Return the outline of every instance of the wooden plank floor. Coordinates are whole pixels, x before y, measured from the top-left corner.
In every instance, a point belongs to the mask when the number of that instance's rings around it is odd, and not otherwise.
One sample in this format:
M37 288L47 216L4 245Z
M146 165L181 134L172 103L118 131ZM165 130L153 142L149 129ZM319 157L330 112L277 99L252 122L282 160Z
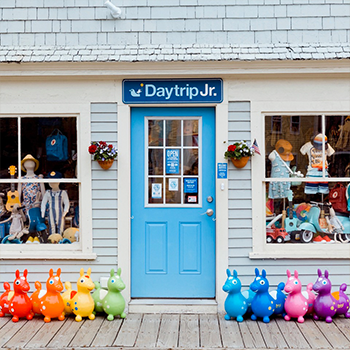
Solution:
M128 314L125 320L119 319L108 321L105 317L99 316L93 321L87 319L76 323L73 317L69 317L62 321L54 320L49 323L44 323L42 317L35 317L32 321L21 320L17 323L13 323L9 317L0 318L0 349L84 349L88 348L103 349L210 349L292 349L296 350L307 349L350 349L350 320L342 317L335 318L333 323L328 324L323 321L313 321L310 317L302 324L293 321L288 323L281 318L272 319L270 323L266 324L260 321L252 321L248 319L241 323L234 321L225 321L223 314Z

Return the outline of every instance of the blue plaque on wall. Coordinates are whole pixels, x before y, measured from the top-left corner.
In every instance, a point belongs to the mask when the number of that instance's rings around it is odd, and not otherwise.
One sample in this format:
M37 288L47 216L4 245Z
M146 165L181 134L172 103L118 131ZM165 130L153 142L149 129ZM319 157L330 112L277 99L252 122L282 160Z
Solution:
M227 163L218 163L217 166L217 178L220 179L227 179Z
M220 103L223 99L223 83L222 79L188 79L166 80L161 79L157 80L123 80L123 102L126 104L159 104L174 103Z

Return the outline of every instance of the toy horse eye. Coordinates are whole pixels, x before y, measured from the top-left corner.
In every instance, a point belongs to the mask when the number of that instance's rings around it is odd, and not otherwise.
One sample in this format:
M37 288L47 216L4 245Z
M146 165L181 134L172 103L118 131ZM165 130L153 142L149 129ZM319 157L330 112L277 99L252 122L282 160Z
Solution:
M260 282L261 285L264 285L265 283L264 279L263 281L262 279Z
M84 283L84 279L81 279L80 282L83 283Z
M51 280L50 279L49 284L53 284L54 282L55 281Z
M112 278L111 283L115 283L115 280L113 279Z
M237 280L233 280L232 283L233 284L237 284Z
M323 285L326 285L327 283L326 279L325 281L324 279L322 282Z
M298 281L294 281L294 284L297 285L298 283Z
M19 283L21 282L17 280L15 283L17 285L21 284Z

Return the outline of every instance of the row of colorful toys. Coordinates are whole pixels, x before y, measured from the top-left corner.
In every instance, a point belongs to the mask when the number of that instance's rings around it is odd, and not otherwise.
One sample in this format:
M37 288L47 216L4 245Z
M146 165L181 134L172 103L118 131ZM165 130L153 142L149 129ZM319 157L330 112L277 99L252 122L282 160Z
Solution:
M49 322L54 318L58 318L58 320L64 320L66 315L74 314L77 322L81 322L83 317L87 317L91 320L95 319L96 312L106 312L108 320L113 320L116 315L125 318L125 301L120 292L125 289L125 285L121 278L121 271L120 267L115 275L114 269L111 269L107 285L109 289L103 289L98 282L93 283L90 277L91 273L90 267L85 275L83 267L80 271L80 275L77 281L77 291L72 290L71 282L65 282L66 291L62 293L63 289L63 285L60 278L61 271L60 267L56 273L51 268L46 284L46 290L43 290L40 282L35 282L36 291L29 297L28 294L30 286L27 280L28 271L24 270L22 277L19 270L16 271L16 277L14 281L12 291L9 282L4 283L5 292L0 297L0 317L4 317L7 314L12 314L12 322L18 322L20 318L25 318L30 321L35 314L43 314L45 322ZM91 293L95 288L95 292Z
M269 323L271 315L282 315L286 321L296 318L299 323L303 323L305 314L312 315L315 320L324 319L328 323L332 322L332 318L336 315L343 315L348 319L350 315L349 309L350 303L349 297L345 293L347 286L344 282L338 291L331 293L332 284L329 278L329 272L325 270L324 276L319 268L318 270L318 276L315 284L309 283L305 291L302 291L302 285L298 277L298 271L295 270L294 277L288 269L287 272L287 283L282 282L278 285L277 290L269 291L269 282L266 276L266 271L262 269L262 274L256 267L255 272L256 277L250 285L249 290L241 292L241 282L238 277L236 269L231 275L231 270L227 269L227 279L222 289L228 293L225 303L226 314L224 319L229 320L234 317L239 322L244 321L243 316L247 313L251 313L251 319L256 320L261 317L264 323Z

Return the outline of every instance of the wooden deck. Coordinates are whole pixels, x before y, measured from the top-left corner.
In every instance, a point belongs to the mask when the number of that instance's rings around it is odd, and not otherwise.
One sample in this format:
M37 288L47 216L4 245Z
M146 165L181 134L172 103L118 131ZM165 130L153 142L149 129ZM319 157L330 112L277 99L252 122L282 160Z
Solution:
M266 324L260 321L256 322L248 319L241 323L234 321L225 321L223 315L211 314L128 314L125 320L117 319L109 322L105 317L99 316L93 321L87 320L76 322L73 317L68 317L63 322L55 320L50 323L44 323L42 317L35 317L32 321L21 320L17 323L13 323L9 317L0 318L0 349L37 349L41 348L60 349L98 348L103 349L150 349L154 348L163 349L267 349L350 349L350 319L336 318L333 323L328 324L323 321L315 322L309 318L302 324L284 321L281 317Z

